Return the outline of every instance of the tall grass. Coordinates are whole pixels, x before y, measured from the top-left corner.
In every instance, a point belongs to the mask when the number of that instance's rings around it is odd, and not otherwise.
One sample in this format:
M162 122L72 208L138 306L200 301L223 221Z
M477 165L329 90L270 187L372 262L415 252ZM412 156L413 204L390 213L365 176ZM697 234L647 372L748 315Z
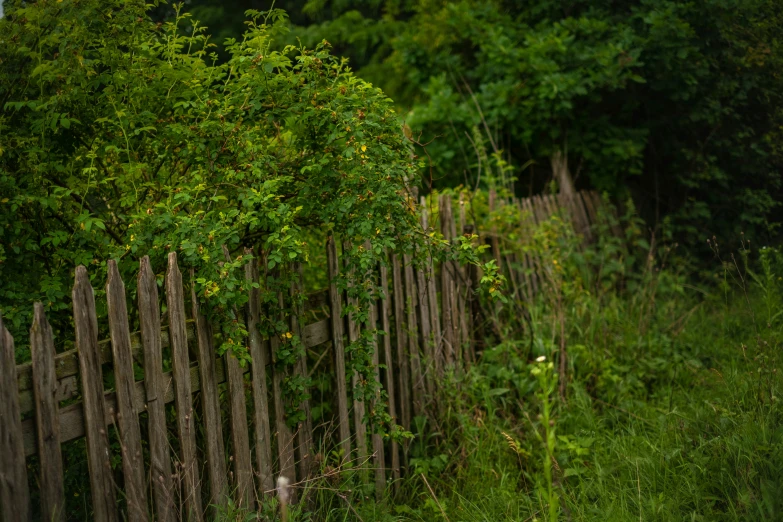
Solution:
M783 258L776 249L718 254L708 282L687 276L671 247L644 239L637 224L626 219L623 238L610 233L611 222L591 247L581 248L557 219L540 229L527 249L552 268L546 280L547 289L532 303L512 302L495 310L495 329L477 363L462 375L450 374L437 393L442 415L435 420L416 419L415 438L406 448L409 466L406 477L379 502L349 475L315 481L309 485L312 502L289 513L289 520L361 521L637 521L725 521L783 520L783 381L781 377L781 342L783 335ZM270 520L280 520L275 509L263 513ZM561 394L555 390L555 378L565 385Z

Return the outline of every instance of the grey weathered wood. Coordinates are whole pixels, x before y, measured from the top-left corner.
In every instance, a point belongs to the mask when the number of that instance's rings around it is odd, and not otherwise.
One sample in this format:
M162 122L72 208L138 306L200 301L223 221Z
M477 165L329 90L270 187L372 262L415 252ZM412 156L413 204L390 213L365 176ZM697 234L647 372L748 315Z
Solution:
M410 257L407 255L403 255L404 267L404 280L407 312L406 313L406 323L408 330L408 350L411 373L411 379L413 414L416 416L422 415L424 411L424 385L419 350L416 302L417 302L416 282L414 278L414 272Z
M470 328L471 319L468 313L468 304L470 288L469 266L458 266L457 289L458 321L457 325L460 333L460 345L462 346L463 360L467 362L472 360L472 351ZM459 202L457 232L464 235L466 232L466 224L465 203L463 199L463 193L460 193Z
M178 432L180 443L180 464L182 488L182 497L184 504L182 511L184 519L199 522L203 521L203 510L201 498L201 487L199 477L199 468L196 458L196 448L195 435L196 431L195 418L192 400L191 373L189 366L189 354L187 342L186 321L182 275L178 266L176 252L171 252L168 256L168 265L166 277L166 286L167 308L170 326L169 331L171 345Z
M356 438L356 450L357 462L359 466L364 467L367 461L368 451L366 426L364 422L365 412L365 405L363 400L354 398L353 403L354 431ZM354 319L354 314L350 312L347 319L348 325L348 335L350 344L358 341L360 333L358 322ZM354 390L359 386L359 375L355 371L352 376L352 386ZM358 304L356 298L350 297L347 299L349 306L355 307ZM344 242L343 249L344 254L350 249L350 245ZM348 259L346 254L345 259L347 265Z
M198 297L195 291L194 273L192 268L190 275L191 283L191 297L192 317L195 322L198 340L198 356L201 385L202 420L205 431L205 453L210 495L207 503L215 514L226 503L228 494L225 452L216 375L215 370L215 360L214 337L212 327L201 312Z
M513 202L520 214L520 226L523 237L519 240L523 251L519 253L518 261L520 265L519 278L523 288L523 296L525 300L530 301L534 295L533 284L531 276L531 267L528 253L523 250L526 245L524 235L528 228L525 221L526 212L524 208L523 203L520 199L515 198Z
M538 293L541 282L541 279L539 275L540 267L540 262L538 256L531 251L528 256L528 262L530 269L530 275L533 291L534 294ZM527 216L530 224L530 230L537 225L537 218L533 203L532 198L526 198L521 201L523 210Z
M431 256L427 268L426 286L428 299L428 306L430 321L429 327L433 344L432 350L435 368L435 377L441 376L442 364L443 339L441 321L441 316L438 305L438 297L435 272L435 263ZM420 205L421 211L421 223L425 232L431 228L429 221L428 210L426 204L426 199L422 196Z
M590 224L586 209L584 205L582 197L580 193L576 193L571 199L571 204L574 214L578 217L579 227L579 231L587 241L592 241L592 231L590 227Z
M54 364L55 352L52 329L45 315L43 305L38 301L34 305L34 318L30 333L30 343L32 360L38 449L40 464L41 519L56 522L65 520L64 501L63 468L60 440L59 405L56 399L56 378Z
M281 344L281 339L277 334L270 339L273 364L272 369L273 392L275 413L275 424L279 464L279 475L288 479L290 483L296 483L296 470L294 452L294 438L290 428L286 423L285 410L285 398L283 394L283 381L287 376L285 371L277 362L277 354ZM282 293L278 293L278 306L282 310L284 305Z
M434 386L437 373L436 352L435 340L433 338L431 327L431 315L430 313L427 274L424 269L416 269L416 284L418 307L419 314L417 320L421 335L423 358L419 359L420 370L424 387L429 397L434 396Z
M285 376L283 371L275 365L273 365L273 391L275 411L275 424L279 464L279 476L285 477L291 482L295 482L296 478L293 435L286 423L285 412L285 401L283 396L282 385ZM271 342L272 354L276 353L280 346L280 341L273 338Z
M497 230L493 227L490 231L490 237L492 254L499 268L501 266L500 251L499 240L497 236ZM495 189L490 189L488 196L488 205L490 214L496 210L497 196Z
M124 492L126 499L129 518L135 521L149 521L145 479L144 460L141 444L141 433L134 403L134 376L130 342L130 333L124 284L119 273L115 260L109 260L107 266L108 277L106 287L110 333L113 350L115 386L117 403L116 417L118 425L124 482Z
M453 262L447 261L441 265L441 303L442 325L444 348L444 366L451 366L455 364L458 351L458 338L454 322L455 290L455 266ZM441 231L447 241L451 242L453 238L452 231L453 218L451 212L451 199L449 195L441 195L439 204Z
M342 298L337 286L337 279L339 275L339 261L337 255L336 243L334 237L330 236L327 242L327 254L330 300L330 319L332 330L332 341L334 350L338 412L338 425L339 441L344 459L349 459L351 452L351 434L349 416L345 360L345 349L343 335Z
M93 290L85 266L77 266L75 274L75 282L72 293L73 302L76 344L79 356L83 401L88 463L93 504L93 516L97 522L117 521L116 497L111 475L110 450L105 422L106 412L104 403L103 378L98 349L98 327Z
M28 521L29 515L29 495L20 416L17 394L17 380L14 339L6 328L0 314L0 522Z
M254 490L252 464L250 450L244 383L244 373L237 358L231 353L226 353L226 360L229 402L230 406L231 436L233 453L232 457L234 476L234 485L235 489L232 495L235 499L237 506L246 509L254 509Z
M80 394L77 377L79 370L78 354L75 348L55 355L55 369L57 380L57 401L63 401L78 398ZM17 366L18 383L20 412L24 415L33 411L32 383L32 364L28 362ZM308 295L304 305L305 311L328 309L328 289ZM111 363L112 359L112 351L110 339L99 341L100 364ZM131 345L134 360L141 360L143 351L140 332L133 332L131 336ZM188 346L194 359L196 358L196 335L193 321L188 321L186 330ZM170 346L168 327L164 325L160 333L161 339L161 347L165 349Z
M560 216L567 222L570 224L575 233L579 233L579 228L578 217L575 213L572 205L571 204L572 196L567 194L559 193L554 196Z
M392 271L394 306L396 360L398 372L397 387L398 391L400 416L398 421L406 429L411 429L411 389L408 347L408 328L405 321L406 315L406 297L403 290L403 275L398 254L392 254Z
M557 207L553 206L552 195L550 194L540 194L540 200L547 220L557 214Z
M233 477L234 481L232 495L236 501L237 507L250 510L255 508L255 492L250 451L249 432L247 418L247 407L244 383L244 372L239 361L230 349L225 355L225 359L230 416L230 425L232 448ZM227 247L223 244L223 250L227 263L232 261L230 253ZM239 321L240 319L237 308L232 306L233 320ZM244 345L238 349L245 350Z
M375 473L375 478L376 498L380 499L384 492L386 483L385 458L384 448L382 438L380 434L375 431L371 434L371 439L373 450L373 462ZM377 338L377 334L375 334L372 346L372 362L374 369L374 373L373 377L378 384L379 388L371 404L372 409L379 407L380 397L380 379L379 358ZM377 328L377 306L374 301L370 306L370 328L374 330Z
M85 435L83 410L81 401L60 409L60 443L76 439ZM328 341L330 333L328 319L308 325L304 328L303 339L306 348L317 346ZM36 429L34 419L26 419L22 423L25 456L36 454ZM166 404L175 401L175 389L179 390L173 383L173 371L163 374ZM201 390L198 365L190 368L191 391L195 393ZM135 384L136 404L144 404L146 393L143 381ZM218 384L225 383L225 371L222 359L217 359L215 370ZM110 407L116 409L116 402L113 392L106 392L104 399L107 412ZM268 342L264 340L264 353L268 355L265 360L270 361ZM107 414L105 424L110 427L114 422L113 416ZM142 413L143 409L136 413ZM189 327L194 323L190 322Z
M425 381L425 387L430 398L434 395L435 381L442 376L443 342L437 300L437 293L434 269L434 261L431 257L425 270L416 270L420 316L419 321L422 337L424 356L424 360L422 364L422 370ZM426 200L423 196L420 201L420 222L425 233L429 233L429 218Z
M543 206L543 202L540 195L536 195L529 199L530 201L536 221L539 224L543 223L548 217L545 210Z
M299 423L297 428L299 475L300 480L308 479L311 473L313 440L312 425L312 417L309 400L305 398L300 405L305 419ZM291 330L293 334L301 339L302 334L300 318L303 314L302 308L298 303L297 296L303 293L301 282L301 263L295 263L293 269L295 279L290 288L290 294L294 307L294 312L290 318ZM307 353L305 349L298 358L294 368L294 374L303 379L308 376L307 363Z
M590 223L594 225L598 223L598 208L595 203L596 199L593 192L584 192L580 194L586 209Z
M138 309L141 332L141 341L144 351L144 383L146 392L145 405L148 413L151 487L153 494L155 519L161 522L173 522L176 518L173 482L171 478L171 462L168 442L165 409L165 394L162 361L160 308L158 291L155 275L152 271L149 258L145 256L141 259L137 282Z
M248 340L251 358L252 379L251 383L254 408L254 420L253 420L255 440L256 472L262 492L267 494L274 489L274 475L272 465L270 416L268 401L268 389L266 375L268 341L264 341L258 328L260 317L260 288L251 288L247 308L247 318ZM253 283L259 283L258 263L255 259L246 265L246 278ZM249 256L253 251L248 249L244 253Z
M398 423L396 401L394 370L393 372L394 362L392 356L390 319L391 315L391 296L389 292L388 271L387 265L380 265L380 283L383 294L380 305L381 329L384 333L383 338L383 349L385 370L384 380L388 396L388 411L393 423ZM391 462L392 476L395 481L395 488L399 487L397 481L400 477L399 447L397 443L392 441L390 446L391 452Z

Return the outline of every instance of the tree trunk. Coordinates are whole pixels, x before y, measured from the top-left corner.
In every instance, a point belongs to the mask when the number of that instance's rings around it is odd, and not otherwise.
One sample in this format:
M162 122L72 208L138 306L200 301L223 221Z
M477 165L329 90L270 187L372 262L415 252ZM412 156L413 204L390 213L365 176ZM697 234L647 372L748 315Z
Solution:
M551 165L554 179L557 181L559 187L560 193L569 197L573 197L575 194L575 189L572 177L568 167L568 161L567 154L560 150L556 150L551 157Z

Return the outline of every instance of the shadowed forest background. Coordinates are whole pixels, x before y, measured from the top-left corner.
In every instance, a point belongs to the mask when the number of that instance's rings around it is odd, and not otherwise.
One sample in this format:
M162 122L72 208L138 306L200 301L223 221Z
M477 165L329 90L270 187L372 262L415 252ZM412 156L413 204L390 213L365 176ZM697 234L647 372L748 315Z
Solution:
M541 192L552 179L552 157L559 152L567 156L567 167L577 187L591 187L619 199L632 196L640 213L652 227L663 227L704 255L707 235L735 239L742 230L764 243L773 237L779 219L781 152L780 8L772 1L669 2L547 1L528 2L350 1L310 1L274 3L286 12L288 23L277 41L311 47L325 39L359 76L381 88L394 102L402 118L426 147L432 170L423 185L437 188L476 184L477 146L493 160L492 153L510 166L518 196ZM209 29L219 59L225 59L219 43L243 33L245 9L268 9L266 2L242 1L230 5L205 0L186 2L184 8ZM171 14L171 7L159 7L154 14L162 19Z

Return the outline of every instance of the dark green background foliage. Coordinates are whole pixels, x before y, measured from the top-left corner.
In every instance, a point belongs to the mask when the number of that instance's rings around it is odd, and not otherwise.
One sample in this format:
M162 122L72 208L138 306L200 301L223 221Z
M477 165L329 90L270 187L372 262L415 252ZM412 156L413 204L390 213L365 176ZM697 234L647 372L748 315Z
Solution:
M410 127L425 142L438 137L427 149L434 163L434 185L475 184L477 151L499 149L514 168L519 194L540 190L550 179L549 157L554 150L566 150L576 185L606 190L613 195L632 194L642 215L653 225L670 218L674 230L686 244L701 245L709 234L735 239L741 230L764 242L779 232L774 224L780 216L783 110L783 50L778 32L783 20L778 0L711 0L695 2L664 0L608 1L390 0L294 0L274 3L289 12L291 31L282 42L301 41L310 46L326 38L362 77L383 89L403 111ZM243 0L229 7L215 0L192 0L186 5L220 37L238 34L242 27L241 9L268 7L269 2Z

